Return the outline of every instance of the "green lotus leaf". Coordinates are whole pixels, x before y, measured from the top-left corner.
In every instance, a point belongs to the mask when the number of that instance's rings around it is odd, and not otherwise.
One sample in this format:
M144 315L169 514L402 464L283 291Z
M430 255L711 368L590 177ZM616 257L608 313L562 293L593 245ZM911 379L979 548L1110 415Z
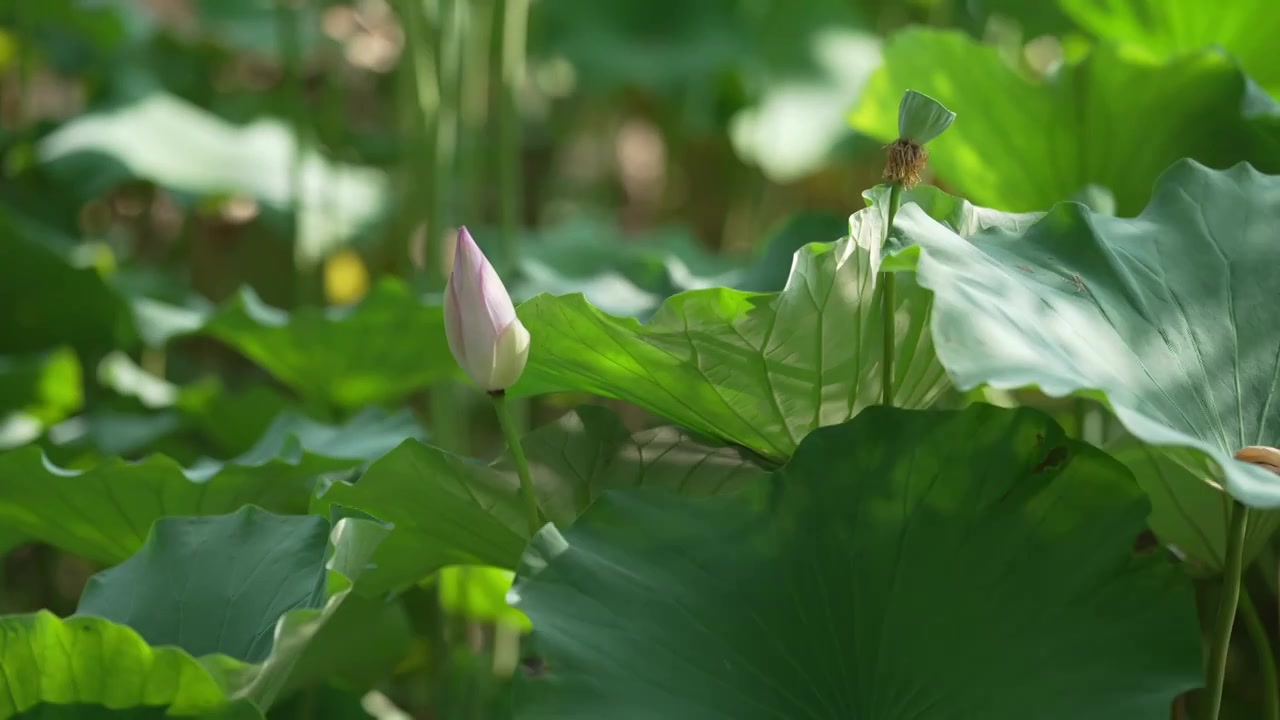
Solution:
M934 292L933 336L939 359L960 389L985 385L1001 388L1037 387L1050 396L1089 392L1104 399L1131 434L1150 445L1164 448L1199 477L1221 483L1235 498L1255 507L1280 507L1280 478L1258 467L1232 459L1237 450L1250 445L1280 445L1280 344L1280 317L1274 313L1274 269L1280 261L1275 229L1280 226L1280 177L1263 175L1244 163L1222 172L1183 160L1161 177L1150 205L1135 219L1095 214L1079 204L1059 204L1040 221L1020 230L990 229L965 239L911 204L903 207L896 220L893 239L898 255L885 261L888 269L915 269L918 283Z
M82 472L53 465L38 446L26 446L0 454L0 525L29 537L103 563L117 563L141 548L154 521L169 515L219 515L251 503L281 513L306 513L317 477L349 473L394 448L404 438L421 436L410 411L390 415L371 409L338 426L327 426L294 414L280 415L253 449L227 462L207 459L187 468L163 455L153 455L134 463L114 458Z
M1148 503L1123 466L1092 446L1070 439L1042 412L976 405L958 413L871 407L848 423L816 430L804 440L790 464L737 495L692 500L661 492L606 493L571 529L544 528L530 545L511 596L535 625L524 663L532 672L514 688L514 717L520 720L675 717L694 719L873 718L880 720L1078 720L1166 720L1175 696L1200 684L1200 643L1191 583L1167 556L1134 553L1134 538L1143 530Z
M1063 11L1080 26L1097 36L1131 50L1143 52L1157 59L1164 59L1198 51L1210 46L1220 46L1233 55L1251 77L1273 95L1280 96L1280 67L1274 61L1273 47L1274 29L1280 26L1280 6L1269 0L1238 0L1229 6L1216 6L1192 0L1057 0Z
M1280 155L1265 149L1256 136L1245 76L1222 54L1208 50L1155 65L1108 47L1098 47L1081 60L1070 62L1045 79L1030 79L1006 62L999 50L954 31L915 29L896 34L887 44L884 66L874 75L851 120L857 130L887 143L897 137L897 108L905 90L914 89L935 98L960 116L956 124L929 145L929 167L951 188L977 204L1009 211L1035 211L1070 198L1093 182L1114 192L1119 213L1133 215L1147 202L1155 179L1176 160L1190 157L1217 168L1250 158L1280 168Z
M361 583L362 591L377 592L403 588L448 565L481 565L514 570L529 536L517 475L506 456L489 466L415 441L409 441L374 463L356 483L335 482L315 501L319 512L331 503L360 510L396 526L374 559L376 566ZM583 406L552 424L531 431L523 442L543 517L561 526L569 525L607 488L664 487L692 497L732 492L764 472L749 454L735 448L701 440L674 427L660 427L632 435L612 413L600 407Z

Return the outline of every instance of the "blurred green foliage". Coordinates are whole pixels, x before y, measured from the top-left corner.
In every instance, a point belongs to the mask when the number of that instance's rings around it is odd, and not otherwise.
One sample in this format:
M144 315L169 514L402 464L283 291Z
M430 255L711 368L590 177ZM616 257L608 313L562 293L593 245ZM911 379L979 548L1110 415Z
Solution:
M1058 201L1083 200L1124 217L1139 213L1164 169L1185 156L1219 169L1244 160L1265 171L1280 171L1280 78L1272 51L1280 4L1242 0L1217 6L1191 0L310 0L8 0L0 4L0 551L0 613L74 610L89 577L137 558L138 577L88 608L117 620L185 611L182 605L124 611L126 591L183 565L151 532L156 519L224 515L249 504L315 525L323 567L302 578L312 612L338 596L331 613L292 628L285 672L257 648L238 664L193 660L226 637L190 653L147 645L190 640L46 613L0 617L0 633L28 641L0 647L0 663L35 663L27 647L61 669L55 680L13 700L30 717L109 716L85 680L110 669L88 648L105 646L159 678L146 698L117 696L112 707L143 717L130 703L218 707L231 686L277 698L269 718L428 718L508 718L512 679L536 673L522 650L528 620L505 601L526 536L501 440L477 393L464 392L444 341L438 298L451 261L450 231L465 222L496 259L525 319L545 328L521 391L564 390L521 405L542 450L531 450L536 485L552 520L566 527L607 488L656 485L700 497L739 487L787 459L812 428L845 420L879 395L869 354L881 333L866 276L879 262L882 201L850 228L863 191L878 182L903 89L926 91L960 114L956 125L932 145L928 182L997 211L1044 211ZM904 404L924 406L953 395L920 313L899 341ZM396 521L402 533L364 547L376 563L366 574L334 570L344 538L327 535L338 518L378 535L362 512ZM908 199L966 237L996 217L923 187ZM1257 668L1233 665L1232 717L1254 718ZM279 541L224 537L222 549L260 555ZM453 531L446 551L419 554L404 537L432 537ZM898 302L916 311L933 297L903 278ZM250 568L210 556L198 569L251 576ZM1249 552L1274 559L1273 533L1255 532ZM274 631L279 612L268 608L242 636ZM1270 579L1252 580L1260 598L1275 602L1274 562ZM221 716L254 718L258 709L235 702ZM1135 450L1130 466L1170 470ZM580 408L584 389L613 399ZM865 319L855 333L835 310ZM1187 551L1217 557L1208 540ZM784 354L782 337L807 341Z

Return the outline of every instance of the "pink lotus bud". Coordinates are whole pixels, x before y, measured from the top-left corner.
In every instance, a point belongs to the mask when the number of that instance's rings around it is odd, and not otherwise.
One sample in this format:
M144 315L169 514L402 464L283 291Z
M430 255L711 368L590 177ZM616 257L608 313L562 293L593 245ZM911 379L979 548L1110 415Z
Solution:
M498 275L466 228L462 226L458 233L453 268L448 281L444 302L446 333L450 350L461 367L474 382L489 392L503 391L517 382L525 367L530 343L529 333L517 317L511 298Z

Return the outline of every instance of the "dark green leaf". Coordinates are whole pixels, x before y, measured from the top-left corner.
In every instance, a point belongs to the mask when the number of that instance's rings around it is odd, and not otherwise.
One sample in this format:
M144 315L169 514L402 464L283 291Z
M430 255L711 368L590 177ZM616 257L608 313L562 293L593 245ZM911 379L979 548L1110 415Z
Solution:
M370 409L343 426L324 426L296 415L281 415L255 447L227 463L207 459L188 469L160 454L135 463L112 459L82 473L54 466L37 447L23 447L0 455L0 524L68 551L106 563L120 562L141 548L154 520L171 515L217 515L250 504L285 513L305 513L314 481L324 474L349 472L384 453L405 438L420 436L416 425L407 410L391 416Z
M30 224L19 225L0 212L0 302L0 354L37 352L66 344L89 356L104 354L112 348L129 347L135 339L131 316L124 300L111 289L95 267L75 267L59 252L38 237Z
M155 643L175 644L191 654L200 653L207 668L214 662L225 666L218 676L232 699L247 699L267 709L288 685L315 636L338 614L352 587L369 566L370 557L391 529L373 521L351 517L339 519L332 528L322 516L277 516L248 505L232 514L212 517L169 517L157 522L143 549L127 562L92 577L77 614L102 617L127 624ZM308 661L324 663L323 657L313 656ZM250 666L232 659L257 663Z
M316 501L322 507L330 503L359 509L395 525L395 530L374 559L377 566L361 585L372 592L404 587L447 565L484 565L514 569L528 535L518 478L505 459L494 465L486 465L410 440L372 465L356 484L336 482ZM763 471L741 450L700 441L675 428L665 427L630 435L618 418L600 407L586 406L526 435L524 443L541 509L548 520L566 527L607 488L664 487L698 497L733 491Z
M1200 646L1191 584L1165 557L1135 556L1132 543L1143 527L1148 504L1122 465L1088 445L1065 438L1060 428L1039 412L976 406L962 412L925 412L873 407L846 424L817 430L804 441L790 464L745 494L692 501L665 493L608 493L569 530L545 527L529 547L513 594L535 626L526 666L541 669L515 687L515 718L542 719L679 717L691 720L777 718L912 720L1166 720L1175 696L1200 684Z
M233 302L219 309L198 332L222 341L256 363L302 395L348 409L399 398L459 372L445 342L443 314L439 305L425 305L402 283L389 278L377 284L359 304L350 308L324 310L305 308L290 314L264 304L252 290L245 289Z
M330 527L327 519L317 516L278 516L249 505L230 515L202 517L165 517L156 521L143 547L130 559L89 579L76 614L100 617L132 627L151 645L176 645L194 656L222 654L250 663L260 662L271 652L275 622L289 609L319 607L325 596L325 555Z

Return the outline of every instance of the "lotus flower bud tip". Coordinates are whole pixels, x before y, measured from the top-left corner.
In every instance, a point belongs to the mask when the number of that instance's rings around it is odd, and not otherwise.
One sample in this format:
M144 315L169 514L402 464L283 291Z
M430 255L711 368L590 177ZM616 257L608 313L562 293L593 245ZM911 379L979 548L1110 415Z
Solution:
M498 274L465 227L458 230L453 266L445 291L444 308L446 336L451 353L470 378L488 392L504 391L517 382L526 365L530 343L529 333L517 317L513 303Z

